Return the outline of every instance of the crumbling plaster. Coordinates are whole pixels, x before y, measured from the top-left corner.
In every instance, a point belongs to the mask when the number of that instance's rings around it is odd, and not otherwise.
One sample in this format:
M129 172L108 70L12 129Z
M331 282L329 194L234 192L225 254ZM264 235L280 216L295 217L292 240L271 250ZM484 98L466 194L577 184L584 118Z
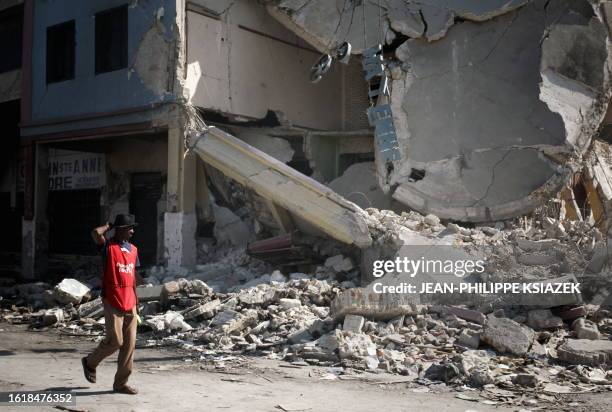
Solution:
M392 77L391 102L402 158L394 164L390 181L381 181L381 187L399 201L423 213L434 213L444 218L466 221L488 221L512 217L530 211L541 202L542 197L558 192L575 169L602 121L610 96L609 71L609 41L598 1L541 0L493 1L487 2L452 0L356 2L338 2L282 0L268 2L268 9L273 16L322 51L327 52L343 41L349 41L356 53L385 39L388 43L387 58Z
M281 110L292 125L328 130L339 130L342 126L342 96L340 92L342 71L339 67L332 69L322 81L316 84L309 83L309 68L319 57L317 52L267 14L266 9L257 2L238 0L217 18L192 11L187 11L187 71L185 85L185 96L195 106L252 119L264 118L269 110ZM214 4L200 1L198 4L213 8Z

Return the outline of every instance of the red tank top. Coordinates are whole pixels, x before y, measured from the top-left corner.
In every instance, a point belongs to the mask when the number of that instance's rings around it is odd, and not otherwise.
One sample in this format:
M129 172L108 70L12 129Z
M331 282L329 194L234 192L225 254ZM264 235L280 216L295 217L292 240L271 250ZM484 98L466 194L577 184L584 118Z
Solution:
M135 271L137 260L137 249L133 244L129 251L118 243L114 241L109 241L106 257L105 269L103 282L104 296L105 301L117 309L121 311L127 312L132 310L136 303L135 287L136 283L135 276Z

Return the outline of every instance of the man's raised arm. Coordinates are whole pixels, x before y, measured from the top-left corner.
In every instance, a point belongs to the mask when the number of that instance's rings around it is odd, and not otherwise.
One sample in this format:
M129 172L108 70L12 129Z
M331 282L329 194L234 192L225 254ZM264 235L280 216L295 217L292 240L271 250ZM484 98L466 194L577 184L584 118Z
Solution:
M95 243L100 246L104 245L105 241L104 235L107 231L111 229L111 224L107 222L105 225L96 228L92 230L91 235L94 242Z

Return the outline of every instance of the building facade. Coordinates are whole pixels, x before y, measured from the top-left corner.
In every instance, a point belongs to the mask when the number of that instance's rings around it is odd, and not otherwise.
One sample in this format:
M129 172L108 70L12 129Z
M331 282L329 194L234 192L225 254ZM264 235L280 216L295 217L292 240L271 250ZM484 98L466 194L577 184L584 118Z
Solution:
M79 1L75 0L0 2L0 17L13 22L0 28L23 42L11 66L7 61L0 69L0 102L2 115L10 117L13 128L7 137L12 145L2 177L2 207L14 215L13 241L1 251L13 251L20 260L22 277L40 278L60 262L92 259L96 253L88 236L91 228L121 213L133 213L140 224L135 237L144 265L193 266L196 262L196 239L199 229L215 220L211 211L205 164L194 156L184 156L188 106L197 108L206 122L224 128L264 151L286 146L283 161L324 182L341 174L351 162L373 159L372 139L366 130L367 89L357 60L346 65L335 65L316 85L309 82L310 67L321 54L273 19L262 4L253 1L167 0L136 1L116 0Z

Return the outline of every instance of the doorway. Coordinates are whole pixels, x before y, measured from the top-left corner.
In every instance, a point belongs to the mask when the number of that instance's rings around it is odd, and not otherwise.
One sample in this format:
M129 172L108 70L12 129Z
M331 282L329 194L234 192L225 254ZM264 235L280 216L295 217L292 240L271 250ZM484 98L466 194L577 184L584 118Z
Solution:
M158 212L157 205L162 193L162 180L161 173L134 173L131 177L131 184L129 206L130 204L130 213L133 214L138 225L132 240L138 249L140 262L142 266L148 266L156 264L158 235Z

